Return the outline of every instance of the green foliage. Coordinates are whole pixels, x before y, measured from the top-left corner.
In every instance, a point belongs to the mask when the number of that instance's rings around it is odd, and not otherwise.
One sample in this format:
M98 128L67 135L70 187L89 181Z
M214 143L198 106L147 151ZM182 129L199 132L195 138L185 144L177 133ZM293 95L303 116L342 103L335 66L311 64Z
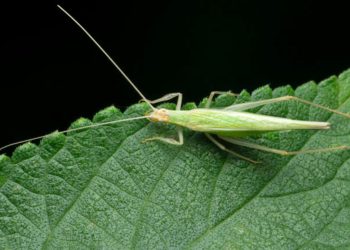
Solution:
M210 143L202 134L186 131L185 144L180 147L157 142L141 143L143 139L160 133L165 134L174 133L160 124L150 124L145 119L84 130L66 135L55 133L41 141L40 145L26 144L17 148L11 158L0 155L0 249L131 249L184 249L317 249L350 248L350 151L298 155L293 157L285 157L233 146L240 153L264 163L259 165L254 165L226 154ZM256 139L259 143L272 147L290 150L325 147L350 144L350 123L348 119L294 102L286 102L269 105L253 111L259 113L305 120L330 121L333 129L325 131L296 131L268 134ZM330 78L317 85L311 81L294 90L290 87L282 87L272 90L267 86L257 89L250 97L246 91L236 99L230 96L218 97L216 105L220 106L242 101L263 99L292 94L311 101L344 111L350 111L350 69L339 76ZM141 103L129 108L124 114L112 107L97 113L92 122L98 122L140 115L148 108ZM76 127L92 123L85 119L80 119L71 126ZM194 108L195 104L188 104L187 109Z

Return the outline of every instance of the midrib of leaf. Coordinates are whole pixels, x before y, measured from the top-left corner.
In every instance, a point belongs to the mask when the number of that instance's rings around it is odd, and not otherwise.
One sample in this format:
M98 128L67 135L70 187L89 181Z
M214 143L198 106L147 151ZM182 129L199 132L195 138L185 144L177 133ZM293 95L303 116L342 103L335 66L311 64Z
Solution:
M101 166L96 167L94 173L92 174L90 179L76 197L71 203L65 210L60 217L54 227L50 227L50 231L47 235L45 240L42 245L41 249L48 249L51 237L55 230L60 224L65 217L70 211L74 206L84 192L89 186L93 180L99 173L100 170L105 163L109 161L114 154L116 154L126 140L137 133L143 129L144 129L148 126L144 126L137 130L133 133L125 137L123 141L122 140L114 152L113 150L113 152L110 156L106 158L106 160L102 162ZM45 205L46 203L46 197L45 199ZM46 213L48 215L47 210Z
M253 195L249 199L236 209L229 214L224 218L205 231L199 236L190 243L189 242L188 248L194 247L194 245L207 235L209 234L221 225L225 223L228 220L233 217L240 211L253 202L255 198L265 191L268 186L280 173L283 169L289 165L290 161L292 161L296 155L292 155L286 164L267 182L266 183L260 190L260 191ZM314 237L315 237L330 224L341 210L342 208L335 214L335 215L331 221L322 227L322 228L319 232L315 233ZM302 150L308 143L311 139L317 135L321 131L317 131L317 132L310 136L305 143L301 149ZM341 104L340 102L337 108L337 109L341 108L348 100L349 102L350 93L344 100ZM327 122L331 119L333 115L337 115L338 114L333 114L328 117ZM307 242L309 242L313 239L311 239ZM307 244L306 242L304 245ZM310 190L305 190L308 191Z

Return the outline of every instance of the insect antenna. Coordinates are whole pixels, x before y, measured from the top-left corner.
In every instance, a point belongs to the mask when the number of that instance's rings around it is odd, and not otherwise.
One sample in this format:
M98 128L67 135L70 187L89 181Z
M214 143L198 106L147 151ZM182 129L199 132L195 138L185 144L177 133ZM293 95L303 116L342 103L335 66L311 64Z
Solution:
M105 125L109 125L123 122L137 120L146 119L151 117L149 116L140 116L138 117L126 118L126 119L111 121L93 124L91 125L83 126L76 128L69 129L61 131L57 131L53 133L56 133L63 134L68 132L79 131L84 129L97 127ZM0 151L1 151L7 148L21 144L41 139L51 134L46 134L36 137L35 137L28 139L19 141L0 147Z
M115 67L129 83L134 89L142 98L152 109L153 111L157 109L148 101L148 100L136 86L124 72L102 47L83 26L64 9L59 5L56 6L71 19L94 43L103 53ZM57 131L56 133L64 134L64 133L82 130L88 128L98 127L101 126L106 125L135 120L146 119L151 117L149 116L139 116L141 117L136 117L119 120L100 123L84 126L77 128L69 129L61 131ZM50 134L47 134L36 137L11 143L2 147L0 147L0 151L1 151L7 148L28 142L34 141L40 139L41 139L49 135Z
M63 8L59 5L56 6L64 13L79 27L102 52L115 67L122 75L134 89L150 107L151 107L153 111L157 109L147 100L147 99L142 93L130 79L118 65L109 55L102 47L92 36L78 21Z

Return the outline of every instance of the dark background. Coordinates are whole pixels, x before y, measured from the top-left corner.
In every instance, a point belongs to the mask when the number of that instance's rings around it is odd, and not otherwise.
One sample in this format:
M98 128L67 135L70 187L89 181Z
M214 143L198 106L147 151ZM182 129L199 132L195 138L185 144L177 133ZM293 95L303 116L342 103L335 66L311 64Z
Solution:
M321 2L308 0L298 1L191 0L145 1L128 0L122 1L18 1L1 5L1 100L1 118L0 145L66 128L78 117L91 118L98 110L113 104L123 110L130 104L137 102L140 98L89 39L55 6L59 3L84 25L119 64L147 97L153 99L170 92L179 91L184 93L185 101L199 101L212 90L229 90L240 92L242 88L251 91L264 84L269 84L273 87L288 84L295 86L313 79L319 81L331 75L338 74L350 67L349 34L350 24L347 6L338 1Z

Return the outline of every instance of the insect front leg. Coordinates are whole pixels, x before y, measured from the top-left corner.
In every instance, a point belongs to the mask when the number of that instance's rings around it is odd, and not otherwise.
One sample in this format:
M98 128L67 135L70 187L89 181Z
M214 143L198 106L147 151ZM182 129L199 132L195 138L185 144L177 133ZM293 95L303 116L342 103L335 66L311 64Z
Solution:
M222 150L227 152L237 157L250 162L256 164L260 162L251 159L235 152L226 148L224 145L217 140L211 135L207 133L205 133L206 137L218 147Z
M160 141L174 145L183 145L184 141L183 134L183 130L181 127L177 127L178 140L176 140L172 138L162 137L158 136L145 139L145 140L142 141L145 142L156 140ZM157 103L169 100L174 98L177 97L178 99L177 98L176 110L181 110L182 102L182 93L176 92L178 93L171 93L164 96L155 100L151 101L148 102L153 103Z
M181 109L182 101L182 93L177 92L175 93L170 93L160 98L153 100L147 100L149 103L154 104L167 101L177 97L178 98L177 101L176 110L180 110ZM140 100L142 101L145 99Z
M228 94L234 96L239 96L239 94L236 94L229 91L212 91L209 96L205 106L205 108L210 108L210 106L212 102L215 95Z
M183 145L184 141L183 134L183 129L181 127L177 127L178 140L172 139L174 138L160 137L159 136L148 138L142 141L143 143L145 142L157 140L166 143L174 145L179 145L177 146Z
M314 149L310 149L294 151L290 151L282 150L271 148L265 146L250 142L246 140L226 137L218 136L223 140L233 144L242 146L267 152L273 153L284 156L302 154L309 153L313 153L326 152L338 150L345 150L350 149L350 147L346 146L341 146L325 148Z

